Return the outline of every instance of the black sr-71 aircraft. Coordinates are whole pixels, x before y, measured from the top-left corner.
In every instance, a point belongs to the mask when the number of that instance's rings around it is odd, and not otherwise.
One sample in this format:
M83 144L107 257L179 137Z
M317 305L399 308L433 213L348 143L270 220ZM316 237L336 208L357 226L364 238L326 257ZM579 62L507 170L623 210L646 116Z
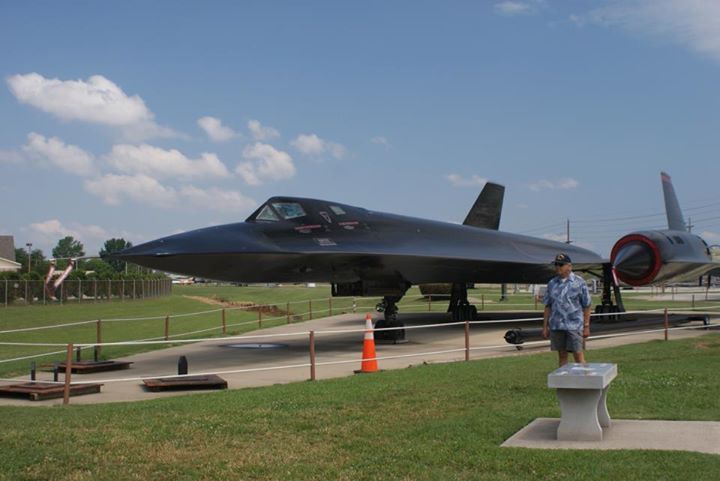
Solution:
M663 281L674 277L695 275L719 266L711 261L707 247L699 237L676 230L682 221L669 178L663 173L666 201L671 231L640 232L623 237L614 247L611 263L589 250L564 243L498 231L505 187L494 183L486 184L462 225L378 212L329 201L292 197L272 197L243 222L199 229L166 237L133 247L115 254L120 259L159 270L219 280L252 283L279 282L324 282L332 284L333 296L383 296L379 311L384 311L384 321L379 321L376 327L402 327L397 320L397 303L412 285L440 283L452 284L449 311L455 320L474 319L478 311L468 302L467 285L473 283L546 283L555 272L551 262L559 251L571 256L575 270L588 272L605 280L602 304L597 307L596 312L617 312L623 310L617 278L632 285ZM401 338L405 333L399 330L390 332Z
M200 229L165 237L114 254L123 260L159 270L219 280L252 283L279 282L331 282L333 296L383 296L384 322L380 321L378 327L398 326L396 304L413 284L446 283L453 285L449 309L455 319L473 319L478 311L468 302L466 286L470 283L545 283L553 274L552 260L558 252L566 252L572 259L576 270L600 269L604 259L590 250L558 242L498 231L504 192L502 185L487 183L462 225L378 212L329 201L292 197L272 197L243 222Z

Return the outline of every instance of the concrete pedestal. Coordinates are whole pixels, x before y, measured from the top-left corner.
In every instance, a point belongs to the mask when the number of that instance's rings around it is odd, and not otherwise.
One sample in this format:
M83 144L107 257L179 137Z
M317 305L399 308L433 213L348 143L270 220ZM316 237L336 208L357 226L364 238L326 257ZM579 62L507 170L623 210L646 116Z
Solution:
M610 382L617 376L617 366L613 364L582 364L572 363L557 369L548 375L548 387L556 389L561 409L561 419L557 432L557 439L563 441L601 441L603 437L603 428L610 428L611 420L606 405L607 393Z

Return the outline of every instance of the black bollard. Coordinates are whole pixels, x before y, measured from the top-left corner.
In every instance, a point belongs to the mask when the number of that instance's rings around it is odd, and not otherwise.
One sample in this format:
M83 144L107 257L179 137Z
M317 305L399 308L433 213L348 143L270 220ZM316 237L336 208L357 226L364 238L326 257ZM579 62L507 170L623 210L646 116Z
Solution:
M53 381L58 383L59 362L58 364L57 362L53 364Z
M36 362L34 361L33 360L30 364L30 380L34 382L35 380L36 382Z
M188 362L186 356L180 356L179 360L178 361L178 375L187 375L188 373Z
M77 347L76 350L76 361L79 362L81 361L81 347Z
M96 345L93 349L93 358L94 362L98 362L99 360L99 351L100 347Z

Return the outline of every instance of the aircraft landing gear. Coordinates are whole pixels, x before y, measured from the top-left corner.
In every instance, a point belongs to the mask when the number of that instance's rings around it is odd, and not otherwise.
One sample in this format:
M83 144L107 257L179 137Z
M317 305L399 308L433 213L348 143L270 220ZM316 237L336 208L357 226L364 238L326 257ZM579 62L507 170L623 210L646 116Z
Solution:
M603 288L602 303L595 306L595 314L621 313L626 311L625 310L619 285L615 283L612 273L612 268L610 264L603 264ZM619 316L602 316L602 320L618 320ZM614 293L615 303L613 303L613 295Z
M375 329L400 327L404 327L404 323L397 321L397 314L398 312L397 303L402 298L394 296L385 296L382 302L376 305L376 311L384 313L384 318L376 322ZM391 341L395 343L405 342L405 329L395 329L386 331L375 331L374 336L377 340L382 340Z
M476 306L470 304L468 300L467 288L467 284L463 283L453 283L451 291L451 297L448 310L451 313L452 321L473 321L477 319L477 310Z

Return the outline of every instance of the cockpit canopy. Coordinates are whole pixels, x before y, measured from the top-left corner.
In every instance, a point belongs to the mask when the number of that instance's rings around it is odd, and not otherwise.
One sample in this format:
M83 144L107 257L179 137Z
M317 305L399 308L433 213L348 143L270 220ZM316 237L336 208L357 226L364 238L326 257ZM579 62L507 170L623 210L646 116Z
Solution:
M252 220L267 221L277 221L281 219L287 220L299 218L303 217L307 215L301 204L296 202L268 202L262 207Z
M323 201L318 201L313 199L283 198L274 197L267 201L251 215L250 215L246 221L251 222L271 222L295 220L304 221L317 221L317 219L303 219L307 217L315 218L319 216L330 222L329 215L330 214L340 220L346 215L349 207Z

